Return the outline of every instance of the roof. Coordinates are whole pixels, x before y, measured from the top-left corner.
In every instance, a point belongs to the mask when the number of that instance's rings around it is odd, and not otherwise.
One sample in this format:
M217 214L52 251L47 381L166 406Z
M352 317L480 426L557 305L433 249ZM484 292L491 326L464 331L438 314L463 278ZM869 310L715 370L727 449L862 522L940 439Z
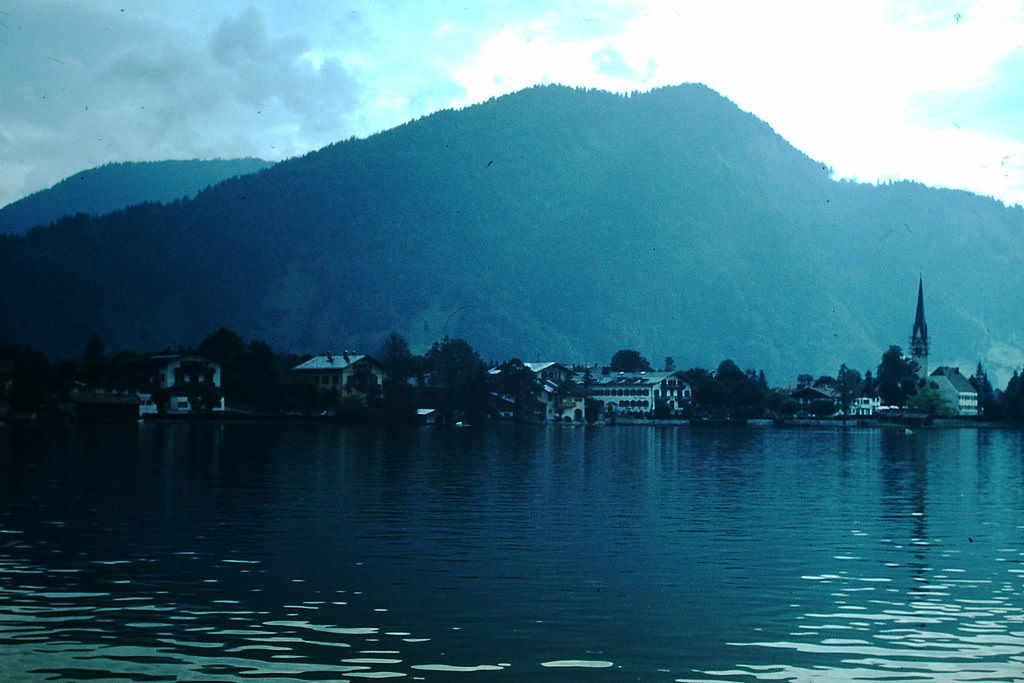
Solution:
M534 373L536 374L555 366L562 368L563 370L570 371L567 367L557 362L524 362L523 365Z
M835 400L838 398L838 392L832 387L824 384L817 386L810 386L801 388L792 392L792 397L805 400L816 400L820 399Z
M129 405L140 405L144 400L142 395L136 392L128 393L119 393L95 390L83 389L72 389L69 393L70 400L74 403L112 404Z
M345 352L338 355L331 354L317 355L292 369L296 371L304 371L343 370L365 359L374 365L381 367L379 363L368 355Z
M663 381L671 377L680 375L678 372L639 372L631 373L625 372L611 373L607 375L600 374L592 375L591 379L592 385L610 386L647 386L659 384ZM686 381L680 378L680 381Z
M977 393L976 389L970 383L968 379L961 374L958 368L946 366L941 366L931 373L931 377L944 377L953 387L959 393Z
M220 363L205 356L194 352L161 352L163 353L153 354L148 356L148 361L164 364L177 360L186 361L197 361L206 362L212 365L220 366Z

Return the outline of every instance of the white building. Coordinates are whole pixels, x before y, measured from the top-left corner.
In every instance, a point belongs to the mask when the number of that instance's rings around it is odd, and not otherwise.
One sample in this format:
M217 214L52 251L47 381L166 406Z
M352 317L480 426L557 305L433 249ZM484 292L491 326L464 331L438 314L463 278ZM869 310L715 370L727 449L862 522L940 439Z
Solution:
M873 416L881 407L881 398L878 396L857 396L850 405L850 415L855 416Z
M929 379L936 384L941 395L949 404L956 414L960 416L977 416L979 403L977 390L970 383L968 379L961 374L959 368L944 366L938 368L930 375Z
M692 398L692 387L681 378L681 372L637 372L633 373L617 372L591 376L589 384L589 397L603 403L603 412L607 415L619 415L633 417L654 417L656 407L661 404L666 416L680 417Z
M172 353L153 356L149 358L152 369L152 384L160 391L166 392L167 397L166 409L168 413L186 413L199 410L225 411L225 405L221 382L221 364L198 355L183 353Z

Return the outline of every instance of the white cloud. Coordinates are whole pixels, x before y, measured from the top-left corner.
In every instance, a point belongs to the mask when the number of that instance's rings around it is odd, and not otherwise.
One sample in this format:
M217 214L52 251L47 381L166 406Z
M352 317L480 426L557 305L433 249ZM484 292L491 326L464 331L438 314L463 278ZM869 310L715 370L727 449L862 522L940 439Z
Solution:
M154 1L129 6L104 0L76 5L52 0L9 0L0 21L0 82L6 97L0 116L0 205L87 167L118 160L253 155L274 159L299 154L351 135L367 135L444 107L466 105L536 84L553 82L623 91L703 81L759 117L811 157L831 165L840 176L867 181L899 176L1024 202L1024 132L1018 110L1023 104L1024 65L1020 46L1024 10L1018 2L852 1L651 0L646 2L576 0L568 4L479 2L475 3L372 1L255 4L239 0L211 3Z

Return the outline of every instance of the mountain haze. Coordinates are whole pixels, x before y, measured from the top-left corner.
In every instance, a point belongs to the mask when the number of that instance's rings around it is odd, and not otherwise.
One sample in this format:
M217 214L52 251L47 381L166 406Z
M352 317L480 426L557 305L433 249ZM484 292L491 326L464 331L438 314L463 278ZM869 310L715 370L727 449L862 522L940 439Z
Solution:
M797 373L834 374L840 363L872 371L889 344L908 345L919 275L923 275L933 363L958 363L969 373L980 359L997 376L1023 363L1022 312L1011 302L1023 283L1020 266L1024 211L964 192L932 189L910 182L876 186L834 181L827 167L799 152L758 119L702 85L685 85L628 96L554 86L536 87L458 111L442 111L366 139L343 141L252 175L234 178L167 206L140 205L100 218L78 216L0 242L0 312L0 340L30 345L54 354L79 355L89 334L99 333L111 348L157 349L170 344L193 345L222 325L281 350L308 352L349 348L372 353L388 331L401 331L419 352L445 335L467 338L485 357L606 363L617 348L636 348L657 364L668 354L682 367L714 367L723 358L766 371L771 384L790 384Z
M269 167L271 163L260 159L242 158L243 159L187 160L112 163L77 173L49 188L35 193L0 208L0 234L23 234L34 227L48 224L62 217L82 213L97 216L145 202L162 203L193 196L203 189L234 176L252 173Z

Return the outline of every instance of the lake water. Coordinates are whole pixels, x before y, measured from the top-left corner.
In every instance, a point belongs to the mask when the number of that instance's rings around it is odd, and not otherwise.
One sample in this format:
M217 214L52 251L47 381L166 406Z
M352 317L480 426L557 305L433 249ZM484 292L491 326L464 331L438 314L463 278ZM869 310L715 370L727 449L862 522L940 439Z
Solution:
M393 431L320 425L212 424L147 424L124 426L0 426L0 681L96 680L144 681L349 680L384 678L436 681L1010 681L1024 679L1024 440L1020 432L965 429L932 430L530 426Z

